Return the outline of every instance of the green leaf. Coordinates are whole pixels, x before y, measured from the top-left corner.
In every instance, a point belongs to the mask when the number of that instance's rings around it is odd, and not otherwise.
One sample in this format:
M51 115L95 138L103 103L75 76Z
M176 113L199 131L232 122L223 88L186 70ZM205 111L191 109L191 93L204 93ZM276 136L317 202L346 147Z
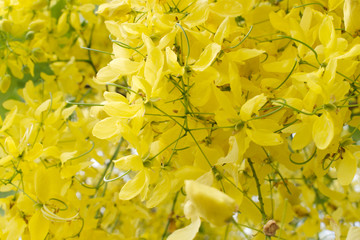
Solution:
M352 134L352 139L356 142L360 140L360 133L359 129L354 130L356 129L354 128L356 127L349 126L349 132L352 132L355 130L355 131L353 135Z
M14 195L16 192L12 190L5 192L0 192L0 198L6 198L6 197Z
M57 19L61 16L63 8L64 9L66 5L66 0L59 0L55 2L57 3L50 7L51 15L52 17Z

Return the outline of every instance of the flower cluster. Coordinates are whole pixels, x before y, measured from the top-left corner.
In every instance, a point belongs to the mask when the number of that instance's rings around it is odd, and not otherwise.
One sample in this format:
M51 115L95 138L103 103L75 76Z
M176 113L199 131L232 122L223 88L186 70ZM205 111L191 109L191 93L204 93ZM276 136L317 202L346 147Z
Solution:
M303 1L207 0L115 0L107 2L91 1L38 1L0 1L0 89L6 95L19 89L17 99L4 101L3 106L8 112L0 127L1 216L0 222L2 238L60 239L64 238L97 239L168 239L172 240L217 238L232 239L296 239L321 238L326 229L333 231L337 238L357 239L360 229L352 226L358 221L359 181L357 173L360 148L357 143L360 133L359 89L360 21L356 13L360 11L360 0Z

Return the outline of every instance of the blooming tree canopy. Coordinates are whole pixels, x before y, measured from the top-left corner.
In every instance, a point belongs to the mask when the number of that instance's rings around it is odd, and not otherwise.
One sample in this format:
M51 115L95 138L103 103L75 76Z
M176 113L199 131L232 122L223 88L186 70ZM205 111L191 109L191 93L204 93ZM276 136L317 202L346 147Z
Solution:
M360 239L360 181L358 169L360 130L360 0L81 0L0 0L0 95L2 120L0 126L0 238L5 240L84 239L172 239L328 239Z

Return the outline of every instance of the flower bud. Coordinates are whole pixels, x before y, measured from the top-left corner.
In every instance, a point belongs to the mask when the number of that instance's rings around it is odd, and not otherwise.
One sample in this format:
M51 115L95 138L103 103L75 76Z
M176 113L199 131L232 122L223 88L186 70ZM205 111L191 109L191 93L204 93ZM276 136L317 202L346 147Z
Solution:
M12 22L10 20L6 19L2 19L1 21L0 19L0 30L7 32L11 32L12 26Z
M25 39L31 41L34 37L35 34L34 31L28 31L25 36Z

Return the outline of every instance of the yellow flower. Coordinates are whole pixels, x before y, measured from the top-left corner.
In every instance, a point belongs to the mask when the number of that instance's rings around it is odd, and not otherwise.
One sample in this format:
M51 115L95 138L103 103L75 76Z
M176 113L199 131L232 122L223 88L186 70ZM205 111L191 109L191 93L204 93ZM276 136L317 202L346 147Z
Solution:
M191 214L197 215L209 222L217 226L221 226L224 225L230 221L236 209L236 201L224 193L214 188L197 182L192 180L185 180L185 191L189 200L187 207L192 209Z

